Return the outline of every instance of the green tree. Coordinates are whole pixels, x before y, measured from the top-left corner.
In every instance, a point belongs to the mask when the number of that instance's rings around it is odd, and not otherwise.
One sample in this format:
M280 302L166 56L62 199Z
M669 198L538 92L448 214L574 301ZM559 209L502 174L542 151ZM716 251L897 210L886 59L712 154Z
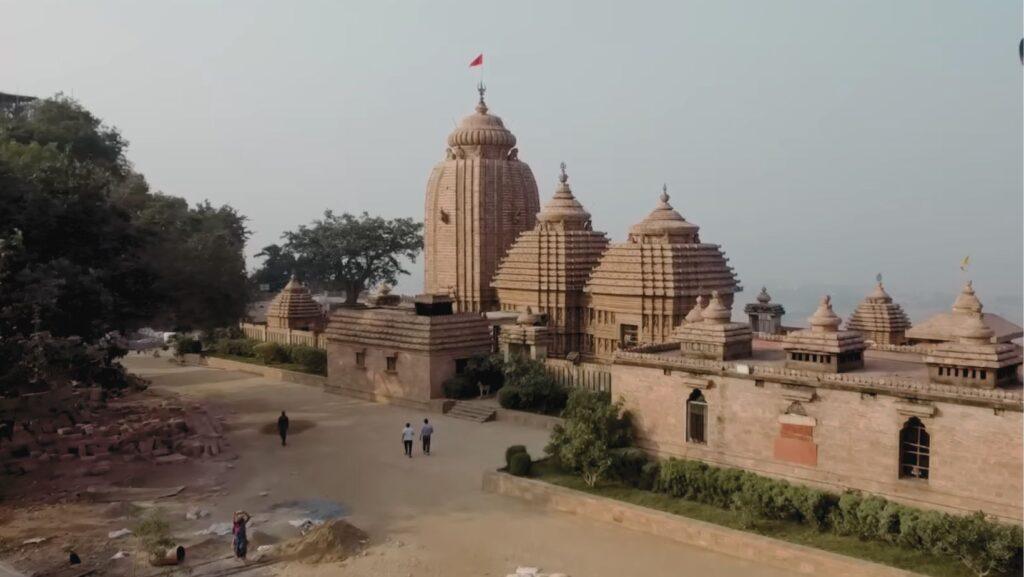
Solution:
M294 256L297 264L306 274L307 280L312 280L325 287L345 290L346 305L354 305L362 291L379 283L395 284L399 274L409 274L402 264L402 259L415 260L423 246L422 224L408 218L387 219L369 216L365 211L359 217L346 213L339 216L328 210L323 219L314 221L310 226L300 226L298 230L284 234L286 251Z
M593 487L607 475L614 462L612 450L627 446L632 440L629 416L623 412L621 400L611 404L608 393L591 392L582 388L572 390L563 415L563 423L555 426L545 451L559 460L562 465L578 473L588 486Z
M264 247L256 256L264 258L263 262L252 276L253 282L257 285L268 285L270 291L275 292L280 291L288 282L292 274L300 275L295 256L280 245L272 244Z

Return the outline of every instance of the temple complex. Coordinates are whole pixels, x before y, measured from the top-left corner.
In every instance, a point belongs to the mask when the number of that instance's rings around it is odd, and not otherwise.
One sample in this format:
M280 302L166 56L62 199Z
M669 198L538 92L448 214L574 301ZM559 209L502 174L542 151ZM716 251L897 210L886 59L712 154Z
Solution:
M743 309L749 323L732 323L731 312L740 283L719 245L702 242L698 227L675 210L665 189L652 213L631 228L625 242L611 243L591 226L591 216L574 196L563 166L555 194L541 211L531 170L517 159L516 139L484 105L482 94L479 106L450 136L448 157L431 172L426 201L426 292L416 297L415 310L405 308L385 289L370 298L366 307L336 310L327 329L328 386L367 398L433 409L444 403L441 383L463 369L471 357L500 351L506 358L523 357L546 361L551 369L598 375L633 418L637 445L651 455L692 459L746 470L836 492L858 490L916 506L963 513L981 511L1018 524L1024 517L1024 396L1020 382L1021 348L1010 341L1023 335L1020 326L985 312L968 281L951 311L912 327L908 318L879 283L852 314L845 329L826 295L804 329L783 329L783 309L765 290Z
M773 303L766 287L762 287L761 291L756 298L756 302L747 304L744 308L744 313L748 315L750 327L753 332L771 335L782 334L783 330L782 320L785 310L781 304Z
M586 338L581 352L590 357L609 360L618 349L667 342L674 329L693 307L698 296L717 291L724 306L732 307L734 293L742 290L736 276L719 246L700 242L698 226L685 220L670 204L666 186L656 207L645 219L631 228L626 243L613 243L601 258L584 290L590 299L586 322Z
M563 163L558 186L553 197L536 217L537 222L534 228L522 233L503 260L493 281L502 310L519 312L536 311L546 316L550 332L549 354L562 357L571 352L580 350L583 342L586 307L584 288L586 282L608 244L606 234L592 230L591 216L573 195Z
M880 280L874 291L863 300L851 316L847 324L848 329L861 333L864 338L878 344L893 345L900 345L906 343L906 332L911 326L911 322L900 306L887 294Z
M951 312L936 315L906 331L908 341L920 343L930 343L953 342L958 340L957 331L971 316L981 315L985 323L993 332L991 339L995 342L1009 342L1024 336L1024 329L998 315L982 312L983 306L975 293L972 281L967 281L954 303Z
M318 332L322 329L325 323L325 317L320 305L316 303L308 289L293 275L286 285L271 302L266 313L266 323L268 328L285 328L295 330Z
M476 312L498 310L497 296L491 282L499 262L520 233L534 228L540 206L537 186L530 167L518 159L517 139L504 125L500 118L491 114L484 100L484 89L481 84L479 102L474 113L464 118L449 136L446 158L434 167L427 184L425 219L425 294L452 294L457 311Z
M787 334L784 341L784 348L787 354L785 367L813 371L839 373L859 369L864 366L863 355L866 345L860 333L850 330L840 331L839 327L842 321L833 311L830 296L825 296L821 301L817 310L809 319L810 329L797 331Z

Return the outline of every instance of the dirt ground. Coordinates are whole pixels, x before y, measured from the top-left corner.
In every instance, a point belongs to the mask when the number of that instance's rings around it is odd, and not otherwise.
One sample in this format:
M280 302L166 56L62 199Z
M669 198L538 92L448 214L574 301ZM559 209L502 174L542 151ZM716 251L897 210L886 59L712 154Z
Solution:
M124 363L134 372L151 380L154 394L177 394L210 407L212 413L224 416L231 454L215 462L199 462L161 467L148 478L137 479L138 486L188 485L181 495L155 502L172 520L173 534L186 536L199 554L211 557L229 554L229 537L196 536L196 532L230 520L232 511L245 509L254 515L251 550L297 536L299 532L289 523L328 510L343 517L370 536L362 550L343 562L314 565L287 563L260 568L245 575L402 577L505 576L521 564L577 577L664 576L780 576L786 573L684 545L563 514L551 513L513 499L481 492L481 472L501 466L505 447L524 443L533 455L541 455L547 432L503 423L481 424L351 399L306 386L272 381L251 374L172 365L165 359L131 356ZM435 426L432 456L424 456L417 450L411 460L403 455L399 434L405 422L420 423L427 416ZM9 511L0 532L10 539L29 534L11 529L29 522L36 531L41 514L50 519L75 518L74 503L41 511ZM295 424L287 447L282 447L271 424L284 409ZM184 511L195 506L209 511L208 518L184 520ZM117 517L91 529L98 533L119 528ZM118 546L107 541L96 554L98 559Z

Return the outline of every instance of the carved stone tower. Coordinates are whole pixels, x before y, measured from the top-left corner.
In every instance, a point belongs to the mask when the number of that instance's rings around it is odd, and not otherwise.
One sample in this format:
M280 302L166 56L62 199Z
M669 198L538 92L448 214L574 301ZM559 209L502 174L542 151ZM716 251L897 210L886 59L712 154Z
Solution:
M501 119L489 113L481 85L479 102L474 113L464 118L449 136L446 158L434 167L427 185L425 213L425 292L432 294L444 293L452 296L458 311L489 311L498 309L496 293L490 283L503 256L521 232L533 229L540 206L537 185L530 167L518 159L515 136L505 128Z

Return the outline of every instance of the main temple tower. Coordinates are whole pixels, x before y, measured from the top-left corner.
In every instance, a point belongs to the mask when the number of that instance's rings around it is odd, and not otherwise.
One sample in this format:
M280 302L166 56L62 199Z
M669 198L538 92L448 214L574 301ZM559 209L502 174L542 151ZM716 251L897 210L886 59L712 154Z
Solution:
M433 168L427 186L425 212L425 293L451 293L458 311L489 311L498 309L496 293L490 283L502 258L520 233L534 228L540 206L537 184L529 166L519 160L515 137L504 125L500 118L489 113L481 85L480 98L474 113L464 118L449 136L446 158Z

